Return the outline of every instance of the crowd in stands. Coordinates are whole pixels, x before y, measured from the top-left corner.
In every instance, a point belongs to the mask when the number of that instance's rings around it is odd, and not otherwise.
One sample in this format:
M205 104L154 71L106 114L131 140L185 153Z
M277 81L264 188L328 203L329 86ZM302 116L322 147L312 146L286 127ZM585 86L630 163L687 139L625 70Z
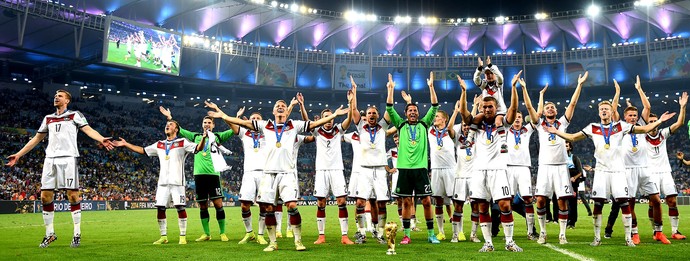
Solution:
M132 153L123 149L105 151L95 142L80 132L78 140L81 157L78 161L83 200L154 200L159 167L157 159ZM133 144L145 146L164 138L165 117L158 112L159 103L110 103L101 98L84 98L75 96L67 109L82 111L91 126L105 136L121 137ZM52 96L39 90L31 90L27 86L27 90L1 89L0 97L5 103L0 109L0 153L4 158L20 150L35 133L45 115L53 113ZM0 179L0 200L38 200L40 193L40 181L46 140L21 159L14 168L4 167ZM227 201L237 201L243 172L243 153L239 139L233 138L223 145L234 153L225 156L231 169L220 174ZM690 172L688 167L681 166L675 156L676 151L690 152L686 125L668 140L669 156L677 186L681 195L690 193ZM300 148L298 163L300 189L303 199L311 199L314 183L315 144L308 144ZM171 107L174 119L184 128L193 131L200 131L202 119L206 112L202 106ZM582 98L568 131L572 133L580 130L589 123L599 120L594 112L597 106ZM593 144L586 140L575 144L574 153L580 157L584 164L595 166L592 153ZM193 161L189 156L185 166L188 182L188 201L194 200ZM665 111L677 111L679 106L673 102L652 101L653 111L659 114ZM352 152L350 144L343 143L343 153L346 180L349 180ZM538 142L535 133L530 144L534 167L537 163ZM226 130L229 126L216 119L216 131ZM65 200L65 194L56 193L57 200ZM272 117L268 111L263 111L264 118ZM296 110L291 118L299 117ZM228 115L234 115L234 111L227 110ZM564 107L558 109L561 114L565 111ZM393 146L393 142L389 139L388 146ZM536 178L536 167L532 173ZM677 117L669 121L675 122Z

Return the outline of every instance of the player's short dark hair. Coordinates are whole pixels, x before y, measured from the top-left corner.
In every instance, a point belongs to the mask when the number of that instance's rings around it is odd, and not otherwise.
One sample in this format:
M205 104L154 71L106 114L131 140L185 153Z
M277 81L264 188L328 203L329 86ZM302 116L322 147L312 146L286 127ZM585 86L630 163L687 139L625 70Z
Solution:
M322 110L320 114L321 117L324 118L324 113L329 112L333 113L332 112L332 110L327 108L323 110Z
M556 107L556 104L552 102L545 102L544 105L545 108L547 105L554 105L552 106Z
M178 129L178 133L180 128L180 127L179 123L175 120L171 119L172 120L168 120L167 122L171 122L175 124L177 129Z
M275 104L281 103L281 102L287 105L289 104L284 100L280 99L276 101Z
M71 101L72 97L72 95L67 91L63 89L59 89L56 91L56 95L58 93L64 93L67 98L67 99Z
M405 108L405 111L406 113L409 108L410 107L414 106L414 107L418 108L418 105L414 103L409 103L411 104L407 104Z
M487 96L482 99L483 102L493 102L495 106L498 106L498 102L497 99L491 96Z
M366 110L364 112L365 115L367 110L368 111L369 109L373 109L376 110L377 114L379 112L377 107L375 106L368 106Z
M625 114L629 111L634 111L638 112L638 108L634 106L629 106L625 108L624 113Z
M203 120L208 119L212 122L213 122L213 124L215 119L213 117L209 116L204 116Z
M399 132L398 134L397 132L393 134L393 138L399 138Z
M653 118L659 118L658 115L654 114L655 113L650 113L649 116L649 118L655 117Z
M258 116L263 118L260 112L254 112L250 114L250 117L254 115L260 115Z

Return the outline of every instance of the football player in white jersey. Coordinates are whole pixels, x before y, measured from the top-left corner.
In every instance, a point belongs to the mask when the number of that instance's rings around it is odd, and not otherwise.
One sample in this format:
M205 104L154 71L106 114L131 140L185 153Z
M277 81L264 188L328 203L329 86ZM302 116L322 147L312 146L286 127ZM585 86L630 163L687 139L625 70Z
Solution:
M178 223L180 231L179 244L187 244L186 238L187 218L187 214L185 209L186 201L185 191L186 185L186 181L184 171L184 166L185 158L191 153L195 153L203 149L205 142L208 137L208 132L204 132L200 143L196 144L184 138L178 138L179 128L179 124L173 120L169 120L166 124L165 131L166 139L152 144L144 148L136 145L133 145L122 139L112 142L115 147L124 147L136 153L147 155L151 157L157 156L160 163L160 168L158 184L156 191L156 202L158 223L161 237L152 244L168 244L167 230L166 207L171 200L178 213Z
M347 187L343 171L342 149L341 144L343 135L350 125L352 121L352 111L353 91L348 91L347 97L350 109L347 116L341 124L336 124L332 120L321 126L313 130L312 134L316 142L316 150L314 191L314 195L317 199L317 211L316 215L317 227L319 235L314 244L321 244L326 243L325 233L326 221L326 200L330 192L335 197L338 205L339 218L341 230L341 244L355 244L348 237ZM324 109L321 113L321 118L327 117L333 113L330 109ZM303 119L308 120L306 113L303 113ZM299 94L300 99L303 100L303 96Z
M461 123L454 126L456 137L455 141L456 145L456 160L457 162L453 196L454 211L452 219L453 231L452 243L466 240L463 230L463 208L465 203L468 199L470 190L469 185L470 179L472 175L474 161L476 154L475 146L467 136L469 135L470 125ZM479 224L479 213L477 205L475 201L470 201L471 211L471 226L470 241L477 243L481 242L478 238L476 234ZM471 116L476 115L477 109L482 103L482 98L479 96L475 96ZM460 110L462 105L456 104L456 110ZM462 80L459 84L463 85L465 84ZM465 98L463 95L461 99Z
M659 190L654 180L648 167L647 142L644 141L646 136L645 134L629 134L625 136L622 144L625 155L626 176L628 184L628 190L632 194L629 201L632 218L632 240L636 245L640 243L637 220L635 211L636 193L638 190L643 195L648 195L650 208L653 214L652 220L652 224L655 229L653 235L655 239L665 244L671 243L662 232L662 219L661 204ZM644 92L641 87L639 75L637 76L635 86L641 98L644 107L640 116L637 108L631 105L626 108L623 113L624 121L632 125L646 125L644 120L649 118L651 106ZM616 88L616 94L614 97L614 101L618 100L620 89L618 84L614 79L614 84ZM614 119L619 118L617 111L614 111Z
M677 121L669 127L660 129L656 128L646 135L648 161L650 166L655 166L651 176L660 189L661 194L665 194L665 201L669 208L669 217L672 229L672 239L685 240L686 236L682 235L678 230L679 222L679 214L676 203L677 193L667 152L666 142L668 138L684 125L688 96L687 92L683 92L681 96L678 100L680 107L679 117ZM648 120L650 124L660 121L664 121L664 115L659 118L655 114L650 114ZM662 227L655 227L655 231L660 231ZM659 238L655 236L655 239L659 240Z
M507 171L511 188L514 195L519 192L525 206L525 211L527 230L527 237L531 240L535 238L534 225L534 209L532 201L532 181L530 169L531 165L531 155L529 147L529 141L535 130L534 126L531 122L523 125L523 117L522 113L518 111L514 122L508 130L507 140L509 160L507 164ZM523 90L527 89L523 85Z
M535 123L540 145L539 150L539 164L535 189L535 195L537 198L537 214L540 231L538 243L545 244L547 239L546 222L546 203L554 193L558 198L559 244L567 244L567 240L565 235L568 216L568 205L567 198L574 196L567 166L567 151L565 145L565 141L554 134L546 132L544 127L553 126L561 131L565 131L569 125L573 115L584 83L589 75L587 71L583 75L579 75L576 88L571 98L564 115L557 119L557 109L556 104L549 102L543 105L541 103L545 89L540 94L540 101L539 108L536 112L532 106L528 107L528 110L531 122ZM523 93L525 104L531 103L528 96ZM543 119L539 113L543 111Z
M505 237L505 250L513 252L523 252L521 248L513 241L513 216L511 208L511 191L506 170L506 154L501 152L502 143L498 141L498 129L494 122L497 116L498 104L495 98L488 96L483 98L481 127L474 125L470 127L474 129L477 163L473 167L473 173L470 182L470 198L478 202L480 225L485 242L484 246L478 251L483 252L489 252L494 251L491 230L492 221L489 213L490 201L496 201L501 212L501 221ZM520 72L512 79L511 104L504 118L503 126L511 125L515 118L518 105L518 98L516 86ZM461 99L460 108L464 124L472 122L472 117L467 109L466 99ZM466 87L459 75L457 79L461 82L462 98L466 97Z
M501 143L501 153L507 153L507 145L505 144L506 138L505 126L502 125L503 119L506 113L507 108L504 101L503 92L504 77L496 65L492 64L490 56L486 58L486 67L480 56L478 59L478 67L473 76L473 81L482 91L482 97L494 97L498 103L496 120L494 124L498 127L499 138L497 141ZM481 120L483 119L483 114L479 113L474 119L474 124L481 124ZM469 134L470 140L474 136L471 129ZM485 75L484 79L481 79L482 72Z
M39 247L45 248L58 238L55 234L53 221L54 217L54 191L63 189L67 191L67 196L71 206L70 208L74 226L71 247L76 247L80 246L81 232L80 228L81 216L81 203L79 199L79 190L80 186L77 159L79 152L77 145L77 136L79 129L110 151L113 147L112 142L90 127L87 121L79 111L66 110L71 100L71 94L64 90L58 90L54 96L53 104L57 112L45 116L35 136L18 152L9 156L6 166L13 167L19 159L40 143L48 135L48 143L45 150L46 155L41 176L41 199L43 211L43 217L46 233Z
M430 145L431 182L432 194L435 200L435 217L439 232L436 238L441 241L446 239L444 229L444 200L452 198L457 164L455 157L455 148L454 143L456 132L451 126L449 129L449 123L454 123L459 111L454 109L450 119L447 112L441 110L437 111L433 122L433 126L428 130L428 141Z
M296 202L300 196L295 178L294 149L295 138L298 133L307 132L325 124L338 116L347 114L350 109L341 107L332 114L317 121L295 121L288 119L288 105L284 100L279 100L274 103L273 114L276 119L265 121L252 121L231 117L220 111L210 111L208 115L217 118L221 118L228 124L236 124L255 131L260 131L264 134L267 146L266 157L266 163L263 171L264 175L260 183L258 200L260 204L266 211L266 227L268 231L270 242L264 251L269 252L277 250L276 232L275 228L277 224L273 206L280 197L288 207L288 213L293 231L296 250L301 251L306 249L301 240L301 216L298 211Z
M547 132L555 134L564 139L572 142L589 138L593 141L595 148L594 154L597 166L597 171L592 182L592 198L595 202L594 213L594 239L591 245L598 247L601 243L600 232L601 228L603 204L610 194L620 203L621 208L625 235L626 245L631 247L635 246L631 238L632 217L628 200L635 192L629 191L625 174L625 162L623 157L624 137L630 133L646 133L657 127L663 122L672 117L675 113L671 114L665 113L659 121L645 126L639 126L631 125L625 122L612 120L614 114L612 104L608 101L602 101L598 106L600 122L590 124L581 131L573 134L567 133L552 126L543 127Z

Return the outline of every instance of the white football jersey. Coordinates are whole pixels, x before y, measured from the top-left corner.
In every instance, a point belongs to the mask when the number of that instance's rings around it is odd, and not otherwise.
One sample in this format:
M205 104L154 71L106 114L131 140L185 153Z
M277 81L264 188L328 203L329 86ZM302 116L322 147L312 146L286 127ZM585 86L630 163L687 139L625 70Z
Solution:
M486 97L490 96L495 98L499 102L497 112L505 113L507 109L506 105L503 98L503 94L504 80L503 76L497 66L492 64L490 67L486 67L482 70L476 69L473 78L474 83L482 90L482 97ZM481 74L483 74L485 70L489 70L494 74L496 78L495 85L491 85L485 80L481 78Z
M594 142L595 149L594 156L596 160L596 170L615 172L616 171L624 171L625 167L623 145L623 140L626 135L632 132L634 126L625 122L619 121L605 125L598 123L591 123L581 131ZM609 136L608 148L607 149L605 138L608 134Z
M361 173L361 163L362 151L360 141L360 137L358 133L359 132L353 132L343 135L343 137L344 141L351 144L353 152L352 166L352 170L350 170L354 173Z
M186 156L195 151L197 144L194 143L184 138L177 138L171 141L162 140L152 144L144 148L146 154L151 157L156 156L158 157L160 164L160 168L158 185L177 185L186 186L186 181L184 171L184 164Z
M263 170L265 164L266 156L265 157L266 145L265 138L263 134L259 132L255 132L247 129L243 127L240 127L238 136L241 140L243 145L244 155L244 171L259 171Z
M296 139L295 137L294 150L293 154L294 162L295 166L297 166L298 157L299 149L305 142L304 143L306 136L304 135L297 135Z
M326 130L323 126L319 127L312 131L312 135L315 137L316 143L316 157L315 170L344 170L343 164L341 144L342 138L344 132L342 128L341 124L334 124L330 130Z
M645 136L645 140L641 142L648 143L646 144L648 159L648 163L651 168L650 169L651 172L672 172L667 152L666 140L671 136L671 132L669 126L658 131L656 136L651 136L648 132Z
M531 167L531 153L529 147L529 143L531 136L534 132L534 127L530 122L524 126L518 130L513 129L512 126L509 127L506 134L508 151L509 157L509 161L507 165L512 166L524 166Z
M624 138L622 143L623 149L625 156L624 160L626 167L647 167L647 142L644 141L646 134L640 134L628 133ZM643 126L645 125L644 121L640 118L638 121L638 125Z
M476 163L473 167L474 170L503 170L507 168L507 162L508 158L506 153L500 153L501 147L500 138L498 134L497 128L493 123L490 125L483 122L474 134L475 136L476 158L477 156ZM504 127L509 125L504 119Z
M389 125L384 119L381 119L376 126L370 127L365 120L361 120L357 126L357 131L360 135L360 140L362 155L362 160L361 165L368 167L385 166L387 165L385 144L386 140L386 131Z
M455 152L454 144L453 140L450 136L446 128L442 129L436 129L436 127L431 127L428 131L428 138L430 155L431 167L432 169L443 168L452 168L456 167Z
M88 123L84 116L78 111L73 111L67 110L60 115L54 113L45 116L38 130L38 133L48 133L48 144L45 150L47 158L71 156L69 157L79 157L79 153L77 143L77 138L78 130L83 127L88 125Z
M264 168L264 172L271 173L282 173L295 171L294 156L294 148L297 135L308 131L310 121L288 120L283 124L276 124L273 120L263 121L253 121L255 129L264 134L264 138L266 143L266 158Z
M456 177L461 177L466 178L471 176L473 169L473 164L476 157L475 152L475 147L473 143L472 144L468 143L467 138L462 132L462 124L458 124L453 127L456 132L456 136L455 143L457 156Z
M551 125L543 118L539 120L536 126L539 140L539 165L559 165L566 164L567 158L567 152L564 139L554 134L549 133L543 128ZM553 127L565 133L570 123L565 116L561 116L558 120L553 123Z

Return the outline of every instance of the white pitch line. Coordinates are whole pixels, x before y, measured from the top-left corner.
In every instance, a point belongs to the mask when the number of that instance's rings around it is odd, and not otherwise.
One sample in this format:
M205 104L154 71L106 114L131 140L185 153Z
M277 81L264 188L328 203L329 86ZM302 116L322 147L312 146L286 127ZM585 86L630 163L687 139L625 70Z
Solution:
M584 256L568 250L557 247L554 245L550 244L546 243L548 244L544 244L543 246L547 247L562 254L567 255L575 259L579 260L590 261L594 261L594 259L590 258Z

